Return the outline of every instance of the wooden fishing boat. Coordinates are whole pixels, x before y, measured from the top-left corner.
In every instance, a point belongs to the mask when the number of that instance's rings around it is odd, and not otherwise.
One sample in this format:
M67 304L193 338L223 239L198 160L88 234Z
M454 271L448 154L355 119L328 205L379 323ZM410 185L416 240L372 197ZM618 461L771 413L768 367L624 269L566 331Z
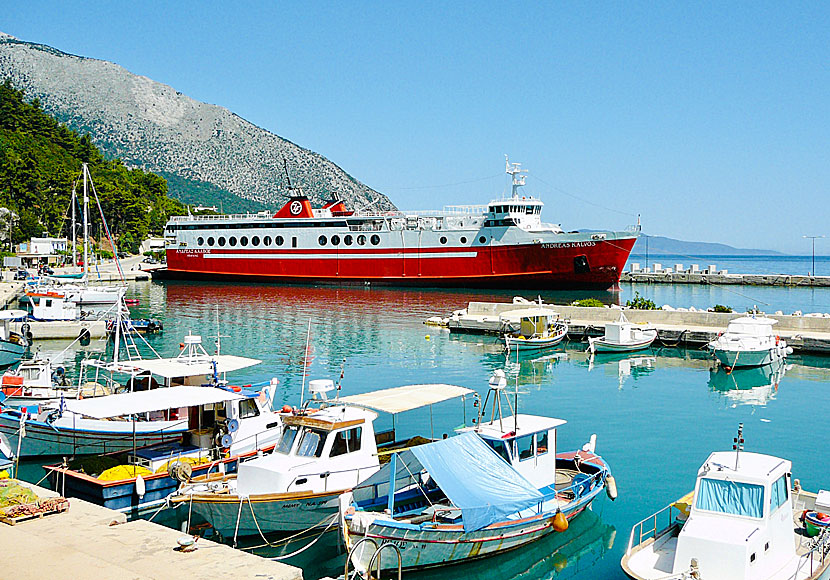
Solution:
M651 580L661 578L701 578L707 580L827 580L830 576L830 534L825 532L815 540L810 539L801 516L804 511L830 510L830 492L810 493L801 489L798 480L792 480L790 460L754 453L742 453L743 437L741 424L732 452L716 452L711 454L699 469L694 491L635 525L620 566L634 580Z
M609 495L616 498L616 488L605 460L594 453L596 437L580 451L556 454L556 431L565 421L548 417L520 414L502 418L498 402L499 416L471 428L462 429L458 436L405 450L393 455L389 463L351 492L341 496L341 528L350 561L364 577L399 568L397 558L389 553L382 560L376 556L389 547L400 556L402 569L407 570L443 566L497 554L526 545L554 531L566 531L568 521L587 508L608 485ZM503 375L490 380L496 391L503 387ZM499 397L494 396L494 412Z
M619 353L635 351L648 348L657 337L656 329L643 327L629 322L621 310L619 319L615 322L606 323L604 337L589 338L588 353Z
M511 351L527 352L540 350L554 347L561 343L567 335L568 325L560 319L558 313L549 309L540 307L509 311L503 315L518 321L519 331L505 334L504 338L506 348Z

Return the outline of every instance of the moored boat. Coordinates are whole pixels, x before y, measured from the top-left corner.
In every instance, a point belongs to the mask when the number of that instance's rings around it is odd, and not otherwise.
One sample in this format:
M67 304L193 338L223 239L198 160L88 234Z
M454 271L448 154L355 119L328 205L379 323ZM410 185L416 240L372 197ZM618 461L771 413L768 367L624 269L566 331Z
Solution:
M566 322L560 319L559 313L547 308L538 307L525 309L511 310L501 315L506 324L511 324L507 321L517 321L518 331L504 334L505 345L508 350L521 352L536 351L553 347L558 345L567 337L568 327Z
M374 424L377 414L373 409L393 415L475 393L471 390L451 385L429 384L396 387L326 402L318 399L319 409L305 407L282 414L283 432L272 453L241 464L236 474L198 477L184 485L170 501L174 504L187 504L188 510L204 519L226 538L329 527L334 523L339 506L338 499L342 493L357 486L381 467L378 450L395 444L395 431L376 432ZM330 380L311 381L311 392L321 395L334 387Z
M364 577L374 573L399 569L396 555L388 554L381 560L375 556L389 547L400 555L402 569L407 570L443 566L497 554L526 545L554 531L566 531L569 521L588 507L609 483L609 495L616 498L616 489L607 464L594 451L596 436L581 450L563 453L556 453L556 429L566 421L542 416L521 414L502 417L499 393L505 386L503 375L492 378L493 412L489 421L484 419L489 396L482 407L476 427L462 429L458 436L405 450L395 454L386 466L341 499L341 527L350 561Z
M457 287L592 288L606 289L616 285L637 236L637 231L565 232L560 226L541 222L542 200L521 194L519 188L525 185L525 174L518 164L507 162L507 172L512 178L512 197L492 201L486 206L450 206L439 212L347 211L342 201L332 200L320 208L313 208L310 200L297 189L280 211L240 215L172 216L165 229L167 269L155 272L154 277L210 279L251 279L304 283L405 285Z
M10 325L10 321L16 319L20 311L10 310L0 311L0 367L6 367L14 364L20 361L29 344L28 339L24 336L11 330Z
M707 345L721 364L728 368L759 366L766 365L783 359L788 355L792 353L792 349L774 332L773 327L778 321L774 319L763 317L757 317L753 315L730 320L726 331Z
M800 489L798 480L792 481L790 460L761 454L741 452L743 441L741 424L732 452L713 452L698 471L694 491L633 526L627 551L620 562L628 577L637 580L650 580L676 578L701 578L707 580L825 580L830 577L830 534L824 533L816 540L810 539L801 516L805 511L830 510L830 492L810 493Z
M589 338L588 353L620 353L640 350L648 348L657 337L656 329L643 327L628 321L624 314L621 310L619 319L614 322L606 323L604 336Z

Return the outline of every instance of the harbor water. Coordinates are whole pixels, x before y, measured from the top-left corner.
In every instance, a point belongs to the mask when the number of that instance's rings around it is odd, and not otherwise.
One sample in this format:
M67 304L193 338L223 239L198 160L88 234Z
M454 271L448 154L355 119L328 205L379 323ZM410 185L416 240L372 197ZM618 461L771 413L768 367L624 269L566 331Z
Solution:
M274 405L299 404L306 360L308 378L342 378L343 395L407 384L437 382L458 384L486 394L488 378L495 369L505 369L512 389L518 388L520 412L549 415L567 420L556 436L559 452L579 448L596 432L598 452L610 463L620 494L615 503L603 496L564 533L555 533L529 547L486 560L432 572L409 574L410 578L457 578L540 579L545 578L624 579L619 565L632 525L690 491L697 470L712 450L730 450L738 423L745 423L746 451L767 453L793 460L793 474L807 490L830 489L830 468L821 449L829 433L817 411L830 408L830 358L791 356L785 368L724 374L704 351L658 348L631 355L599 355L592 360L584 352L586 345L573 342L538 356L507 360L496 337L453 335L422 323L428 316L445 315L473 300L510 301L517 292L482 292L361 287L356 288L172 282L132 284L129 296L140 299L133 316L160 318L165 332L146 339L163 356L175 356L185 333L200 334L209 352L219 334L223 353L251 356L264 363L233 374L233 384L258 384L277 376L280 382ZM756 305L767 311L830 312L830 289L733 287L747 299L710 286L623 286L618 292L541 293L545 302L562 303L593 296L607 303L626 302L636 291L660 305L707 307L726 303L736 309ZM399 436L448 434L474 415L469 400L466 409L456 402L442 403L432 413L409 412L396 421ZM337 533L329 532L310 548L284 561L303 567L306 579L342 574L344 558ZM279 547L255 550L263 556L278 556L298 551L317 536L311 535ZM68 370L90 350L103 350L103 344L95 341L87 347L72 348L63 355ZM44 356L57 354L66 344L46 342L39 345ZM39 462L30 460L25 467L26 478L40 478ZM181 519L175 514L162 514L156 519L177 527ZM264 543L259 537L244 540L250 546Z

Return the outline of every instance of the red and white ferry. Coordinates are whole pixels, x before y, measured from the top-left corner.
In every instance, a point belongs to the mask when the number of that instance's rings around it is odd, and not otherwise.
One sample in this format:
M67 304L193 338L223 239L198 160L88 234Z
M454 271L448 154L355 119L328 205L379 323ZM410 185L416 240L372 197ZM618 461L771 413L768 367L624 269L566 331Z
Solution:
M507 161L507 173L512 176L512 197L490 202L487 206L450 206L439 212L351 212L338 200L328 202L321 208L313 208L308 198L297 191L278 212L234 215L172 216L165 229L168 278L211 279L245 279L297 283L409 285L431 287L544 288L607 288L616 285L637 236L637 231L612 232L566 233L557 225L541 223L542 200L519 194L519 188L525 184L525 171Z

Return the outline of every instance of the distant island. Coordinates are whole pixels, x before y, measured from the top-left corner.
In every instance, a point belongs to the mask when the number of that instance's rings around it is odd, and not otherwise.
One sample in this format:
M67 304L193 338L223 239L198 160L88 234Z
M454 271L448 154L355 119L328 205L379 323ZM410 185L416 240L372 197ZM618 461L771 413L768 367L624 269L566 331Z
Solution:
M662 255L660 254L699 256L720 256L779 255L786 255L781 252L770 250L737 248L725 244L715 243L684 241L662 236L647 236L642 234L633 247L632 255Z

